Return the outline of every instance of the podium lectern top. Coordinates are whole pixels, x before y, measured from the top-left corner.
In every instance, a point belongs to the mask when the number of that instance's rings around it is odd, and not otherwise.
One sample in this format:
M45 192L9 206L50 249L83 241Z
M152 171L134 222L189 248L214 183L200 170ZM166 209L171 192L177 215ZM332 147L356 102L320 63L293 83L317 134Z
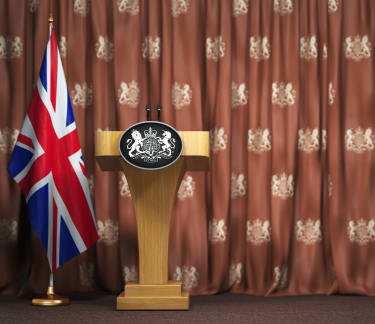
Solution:
M185 160L186 170L191 171L203 171L209 169L209 157L210 153L209 140L209 131L178 131L183 141L183 147L182 156ZM98 131L96 134L95 156L100 166L103 171L118 171L122 170L120 159L119 145L118 144L123 131Z

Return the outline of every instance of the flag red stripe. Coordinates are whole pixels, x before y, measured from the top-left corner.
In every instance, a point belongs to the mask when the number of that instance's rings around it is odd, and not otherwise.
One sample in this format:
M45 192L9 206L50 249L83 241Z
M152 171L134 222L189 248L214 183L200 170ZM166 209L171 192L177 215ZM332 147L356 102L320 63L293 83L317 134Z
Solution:
M34 149L34 146L32 140L28 137L24 136L21 132L18 137L17 142L18 142L30 147L30 148Z

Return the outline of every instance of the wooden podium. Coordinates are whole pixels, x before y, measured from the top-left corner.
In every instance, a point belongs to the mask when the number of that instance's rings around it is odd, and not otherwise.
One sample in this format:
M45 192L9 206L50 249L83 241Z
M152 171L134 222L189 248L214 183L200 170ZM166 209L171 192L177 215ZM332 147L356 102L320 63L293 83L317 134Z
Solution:
M171 214L176 193L186 170L195 171L209 170L209 132L199 131L183 131L179 132L183 142L183 150L179 159L173 164L165 168L157 170L142 170L127 163L121 156L119 150L119 140L123 132L119 131L97 131L96 136L96 159L103 171L116 171L123 170L126 176L133 201L137 220L139 255L139 282L126 283L124 291L117 298L117 310L185 310L189 308L189 293L182 291L181 281L168 281L168 246Z

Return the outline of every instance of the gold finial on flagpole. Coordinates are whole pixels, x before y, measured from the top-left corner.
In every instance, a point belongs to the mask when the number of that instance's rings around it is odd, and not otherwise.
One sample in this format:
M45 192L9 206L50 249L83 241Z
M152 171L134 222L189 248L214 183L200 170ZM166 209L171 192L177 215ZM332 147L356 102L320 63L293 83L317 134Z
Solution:
M52 13L48 19L49 25L49 26L53 26L54 19L53 18Z
M54 19L53 18L53 1L51 0L49 2L50 15L48 19L49 25L49 26L53 26Z

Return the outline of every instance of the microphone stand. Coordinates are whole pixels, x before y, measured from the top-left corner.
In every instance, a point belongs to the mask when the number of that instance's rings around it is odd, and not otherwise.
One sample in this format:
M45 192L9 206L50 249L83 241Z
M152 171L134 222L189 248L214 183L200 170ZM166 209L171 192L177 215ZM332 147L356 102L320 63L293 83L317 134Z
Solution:
M156 109L157 107L158 117L158 121L160 121L160 119L162 107L161 105L157 105Z

